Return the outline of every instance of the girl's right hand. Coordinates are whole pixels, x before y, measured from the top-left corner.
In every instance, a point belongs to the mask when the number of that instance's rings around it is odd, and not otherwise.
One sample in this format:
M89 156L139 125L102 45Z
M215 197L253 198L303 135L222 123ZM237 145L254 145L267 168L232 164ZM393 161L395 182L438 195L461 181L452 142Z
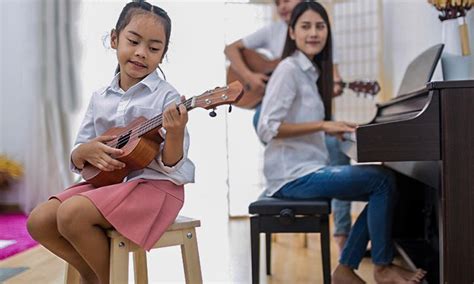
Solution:
M357 129L357 124L348 122L340 121L324 121L322 125L322 128L327 134L338 137L338 138L342 139L342 135L346 132L353 132Z
M100 136L86 143L80 145L77 149L73 151L72 156L73 161L75 165L79 168L83 167L85 161L86 161L97 168L103 171L112 171L126 167L124 163L111 157L123 154L123 150L107 146L104 142L110 141L116 138L116 136Z

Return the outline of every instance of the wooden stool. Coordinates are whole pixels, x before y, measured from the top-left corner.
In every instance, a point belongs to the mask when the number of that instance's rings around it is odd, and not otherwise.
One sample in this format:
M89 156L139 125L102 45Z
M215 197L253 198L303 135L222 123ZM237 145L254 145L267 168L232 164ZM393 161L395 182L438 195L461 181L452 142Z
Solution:
M175 221L167 230L153 247L152 249L169 246L180 245L182 254L186 283L191 284L202 283L202 279L195 228L200 226L201 221L179 215ZM124 283L128 283L128 274L129 252L133 253L135 283L140 284L148 283L147 268L146 251L124 237L114 230L108 230L107 234L110 239L110 283L115 284ZM65 278L65 284L79 284L80 280L80 275L71 265L67 264Z

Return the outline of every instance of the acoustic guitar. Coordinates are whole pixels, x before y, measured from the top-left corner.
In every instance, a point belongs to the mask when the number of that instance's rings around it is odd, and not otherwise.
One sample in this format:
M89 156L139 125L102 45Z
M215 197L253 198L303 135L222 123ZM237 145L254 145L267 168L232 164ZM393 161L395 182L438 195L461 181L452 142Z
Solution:
M104 186L119 183L131 172L137 170L142 169L149 165L157 155L160 149L159 145L163 142L163 138L159 134L159 130L162 126L162 113L150 119L143 117L139 117L126 126L110 128L103 135L118 136L114 139L105 143L106 145L123 150L123 154L112 157L125 163L127 167L112 171L102 171L87 162L81 172L82 177L89 183L96 187ZM237 80L224 87L219 87L212 90L209 90L198 96L192 97L182 103L188 111L196 108L213 109L210 115L215 116L214 110L217 106L225 104L233 104L241 98L243 93L243 87Z
M241 53L244 62L251 71L262 74L271 75L271 74L281 60L280 59L270 60L265 57L261 54L251 49L242 49ZM245 84L243 97L235 105L242 108L249 109L254 109L261 101L264 95L265 89L251 89L250 84ZM380 87L377 81L365 81L357 80L359 81L345 82L338 82L342 88L347 88L352 90L358 94L365 94L374 96L380 91ZM244 84L245 82L241 76L230 66L227 70L227 83L237 80Z

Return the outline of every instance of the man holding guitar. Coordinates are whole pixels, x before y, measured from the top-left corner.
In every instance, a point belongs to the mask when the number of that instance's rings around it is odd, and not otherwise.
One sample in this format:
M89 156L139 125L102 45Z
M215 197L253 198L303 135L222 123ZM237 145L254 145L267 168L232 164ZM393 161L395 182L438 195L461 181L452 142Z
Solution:
M283 51L288 30L288 23L290 20L293 9L302 0L275 0L276 9L280 19L268 25L245 37L234 42L226 47L224 52L230 62L230 66L228 72L227 81L239 80L245 85L245 91L244 95L236 105L243 108L256 110L253 123L255 128L258 121L260 110L260 104L265 91L265 87L271 73L275 68L279 62ZM346 201L333 200L333 209L335 225L335 230L334 237L341 251L351 227L350 202ZM327 137L326 142L330 155L330 165L345 165L349 164L349 160L340 150L338 140L332 137ZM337 64L334 64L333 70L334 86L334 96L342 95L343 90L343 86L341 77L339 73ZM267 60L263 59L260 55L254 51L258 49L266 49L272 57Z
M275 0L276 9L280 19L268 25L245 37L234 42L226 47L224 52L231 64L229 72L245 83L247 91L252 91L252 93L257 93L263 96L266 83L269 77L267 73L273 71L280 59L283 49L287 33L289 20L293 9L302 0ZM337 83L342 81L336 63L334 66L334 80L336 83L334 89L334 96L342 95L342 85ZM237 105L246 108L253 109L261 100L261 96L256 104L255 100L246 104L245 95ZM264 49L270 53L268 60L256 58L257 54L253 51L259 49ZM258 61L259 64L264 64L264 66L249 66L249 61ZM337 55L335 60L337 63Z

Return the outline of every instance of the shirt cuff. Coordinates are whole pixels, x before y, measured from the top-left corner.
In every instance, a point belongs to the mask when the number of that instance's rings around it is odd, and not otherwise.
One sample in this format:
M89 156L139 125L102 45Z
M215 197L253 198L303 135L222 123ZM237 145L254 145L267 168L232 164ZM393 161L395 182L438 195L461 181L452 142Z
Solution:
M77 168L75 164L73 163L72 158L72 153L75 149L81 145L82 144L78 144L74 146L70 153L70 169L73 173L80 174L81 174L81 169Z
M163 163L162 159L162 155L160 153L159 157L158 157L155 159L158 164L163 170L166 173L172 173L178 171L184 163L185 161L184 155L175 165L171 166L167 166Z
M278 135L278 130L282 122L278 121L272 121L274 122L270 122L266 125L262 125L258 127L258 130L260 138L263 142L268 143L276 136Z

